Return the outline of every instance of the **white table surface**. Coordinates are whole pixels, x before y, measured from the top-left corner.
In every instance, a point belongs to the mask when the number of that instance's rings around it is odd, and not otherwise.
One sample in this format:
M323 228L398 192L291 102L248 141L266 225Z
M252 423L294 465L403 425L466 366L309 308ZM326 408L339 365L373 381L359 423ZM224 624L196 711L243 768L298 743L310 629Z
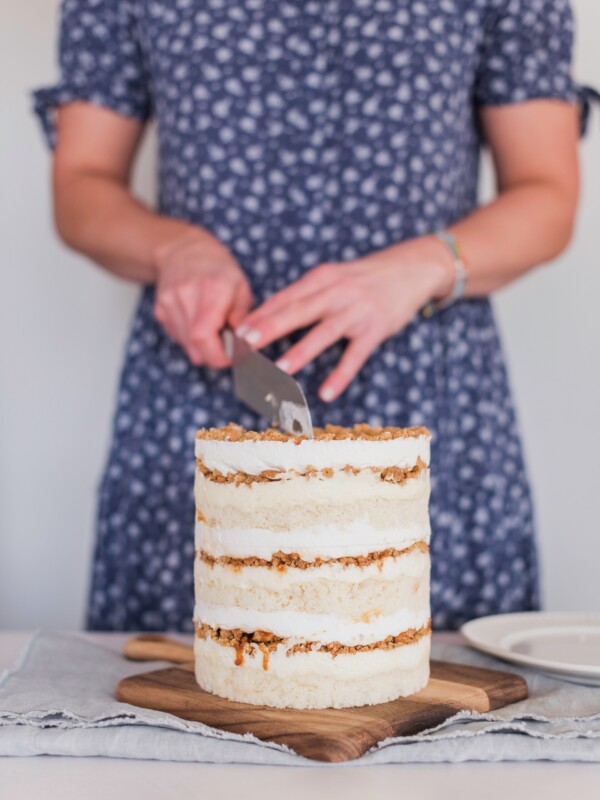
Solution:
M189 798L228 800L283 800L311 799L342 797L346 800L370 800L374 798L394 798L398 800L438 800L442 798L468 800L520 800L526 798L545 800L583 800L600 798L600 765L550 762L505 763L416 764L334 768L314 767L302 768L167 762L101 758L75 758L40 756L32 758L0 758L0 800L54 799L67 800L162 800ZM15 665L29 638L28 632L0 632L0 671ZM95 641L120 651L126 636L121 634L82 634ZM435 633L436 641L457 642L463 637L454 633Z

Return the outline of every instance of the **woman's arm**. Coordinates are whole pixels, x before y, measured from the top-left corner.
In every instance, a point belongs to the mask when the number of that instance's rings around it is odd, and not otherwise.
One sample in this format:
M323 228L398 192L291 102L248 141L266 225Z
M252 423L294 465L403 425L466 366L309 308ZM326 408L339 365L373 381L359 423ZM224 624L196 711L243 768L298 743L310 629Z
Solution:
M182 234L188 227L178 221L164 218L154 213L130 193L129 185L132 167L143 132L143 124L111 111L85 103L75 103L59 108L57 118L57 142L53 163L54 216L58 233L67 245L85 254L117 276L138 282L153 283L158 278L155 254L160 245Z
M492 154L497 179L498 197L450 228L462 245L469 266L467 296L486 295L507 284L532 268L557 256L567 245L572 235L579 192L579 176L577 146L579 134L577 109L563 102L540 100L515 105L484 108L481 113L481 124Z
M485 295L513 280L532 267L557 255L568 243L573 226L578 194L577 142L578 132L576 107L563 102L542 100L511 106L490 108L482 111L482 125L493 154L497 174L499 195L495 200L449 228L459 239L468 267L467 296ZM430 235L392 246L351 262L320 265L293 284L272 297L246 317L238 330L253 347L262 347L294 330L310 325L315 326L278 363L292 375L339 339L348 339L348 345L337 367L319 388L322 399L330 402L343 392L377 345L406 326L427 301L445 296L451 290L454 274L453 261L445 246Z
M246 279L231 253L209 232L183 222L156 214L131 194L129 187L131 169L143 132L141 123L100 107L85 103L73 103L59 108L57 142L53 165L53 186L56 227L63 241L71 247L85 254L117 276L142 283L156 283L156 317L172 337L182 345L193 363L219 367L228 364L218 331L227 323L236 325L252 305L252 295Z

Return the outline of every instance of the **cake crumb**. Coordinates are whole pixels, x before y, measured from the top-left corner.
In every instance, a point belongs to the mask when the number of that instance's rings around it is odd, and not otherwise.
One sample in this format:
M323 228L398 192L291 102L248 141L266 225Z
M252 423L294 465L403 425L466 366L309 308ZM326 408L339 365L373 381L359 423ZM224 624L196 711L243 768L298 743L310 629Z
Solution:
M384 550L357 556L344 556L326 559L318 557L312 561L302 559L298 553L285 553L281 551L275 552L270 560L252 556L240 558L228 556L221 556L215 557L203 551L196 551L196 556L213 568L216 564L229 566L237 571L245 567L261 567L274 568L280 571L290 568L304 570L321 567L330 564L339 564L345 567L366 567L377 562L381 572L385 560L389 558L397 558L418 550L426 554L429 553L429 545L424 541L420 540L403 549L388 548Z
M413 426L404 428L391 426L370 426L365 423L359 423L351 427L328 424L323 428L318 427L314 428L314 439L323 441L342 440L360 440L383 441L400 438L406 438L431 437L431 433L425 426ZM219 428L201 428L196 435L197 439L213 440L233 442L258 441L268 441L291 442L298 444L309 439L306 435L297 435L284 432L275 428L269 428L261 432L249 430L240 425L233 423Z
M264 470L256 474L247 473L240 471L224 473L216 469L210 469L197 457L196 462L197 470L210 482L233 484L237 486L245 485L250 486L255 483L269 483L299 477L310 479L321 475L325 478L331 479L336 473L330 466L319 470L309 464L305 471L301 472L295 469L285 470ZM412 478L418 477L420 473L427 469L427 464L418 456L417 463L412 467L403 468L397 467L383 467L373 466L364 468L377 475L384 481L388 483L402 484ZM338 471L346 474L359 475L363 469L347 465Z

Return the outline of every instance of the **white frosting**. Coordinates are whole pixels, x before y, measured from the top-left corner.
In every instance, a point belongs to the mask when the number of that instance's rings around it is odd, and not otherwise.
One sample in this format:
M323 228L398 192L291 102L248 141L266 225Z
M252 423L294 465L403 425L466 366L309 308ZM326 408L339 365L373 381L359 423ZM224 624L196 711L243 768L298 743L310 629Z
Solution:
M305 560L311 561L319 557L334 558L363 555L392 548L401 550L419 541L430 542L430 526L418 524L400 525L396 528L375 528L364 520L356 519L344 525L318 525L308 528L274 532L262 529L211 527L200 521L196 522L196 548L203 550L213 557L225 556L237 558L255 557L270 560L275 552L296 553Z
M195 607L194 619L215 628L240 629L250 632L257 630L269 631L278 636L300 641L315 641L323 644L335 642L350 646L378 642L391 635L396 635L410 628L420 628L427 624L430 615L428 603L419 613L402 608L390 615L378 617L368 622L350 619L334 614L329 615L287 611L267 612L236 607L210 605L198 600Z
M430 440L428 436L414 437L402 437L386 440L323 440L313 439L303 440L299 443L263 440L234 442L208 439L196 439L195 452L209 470L217 470L224 474L238 471L253 475L266 470L296 470L304 473L309 465L319 470L327 468L339 470L348 465L360 469L373 466L378 467L394 466L405 469L415 466L419 457L428 465L430 458Z

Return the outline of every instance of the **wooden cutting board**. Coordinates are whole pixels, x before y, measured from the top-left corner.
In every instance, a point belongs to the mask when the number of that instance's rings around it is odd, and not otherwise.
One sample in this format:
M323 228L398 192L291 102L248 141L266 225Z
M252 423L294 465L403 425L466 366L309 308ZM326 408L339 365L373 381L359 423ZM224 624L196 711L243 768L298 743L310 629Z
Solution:
M304 710L276 709L228 701L201 690L194 677L192 648L161 636L141 636L128 641L125 647L125 656L137 660L165 660L178 662L176 666L132 676L121 681L117 688L116 699L138 706L168 712L185 719L202 722L212 727L239 734L251 733L260 739L287 745L300 755L322 762L340 762L358 758L379 742L391 736L410 735L438 725L458 710L465 709L483 712L502 707L528 697L527 684L521 676L507 672L432 660L430 682L419 693L384 704L343 709Z

